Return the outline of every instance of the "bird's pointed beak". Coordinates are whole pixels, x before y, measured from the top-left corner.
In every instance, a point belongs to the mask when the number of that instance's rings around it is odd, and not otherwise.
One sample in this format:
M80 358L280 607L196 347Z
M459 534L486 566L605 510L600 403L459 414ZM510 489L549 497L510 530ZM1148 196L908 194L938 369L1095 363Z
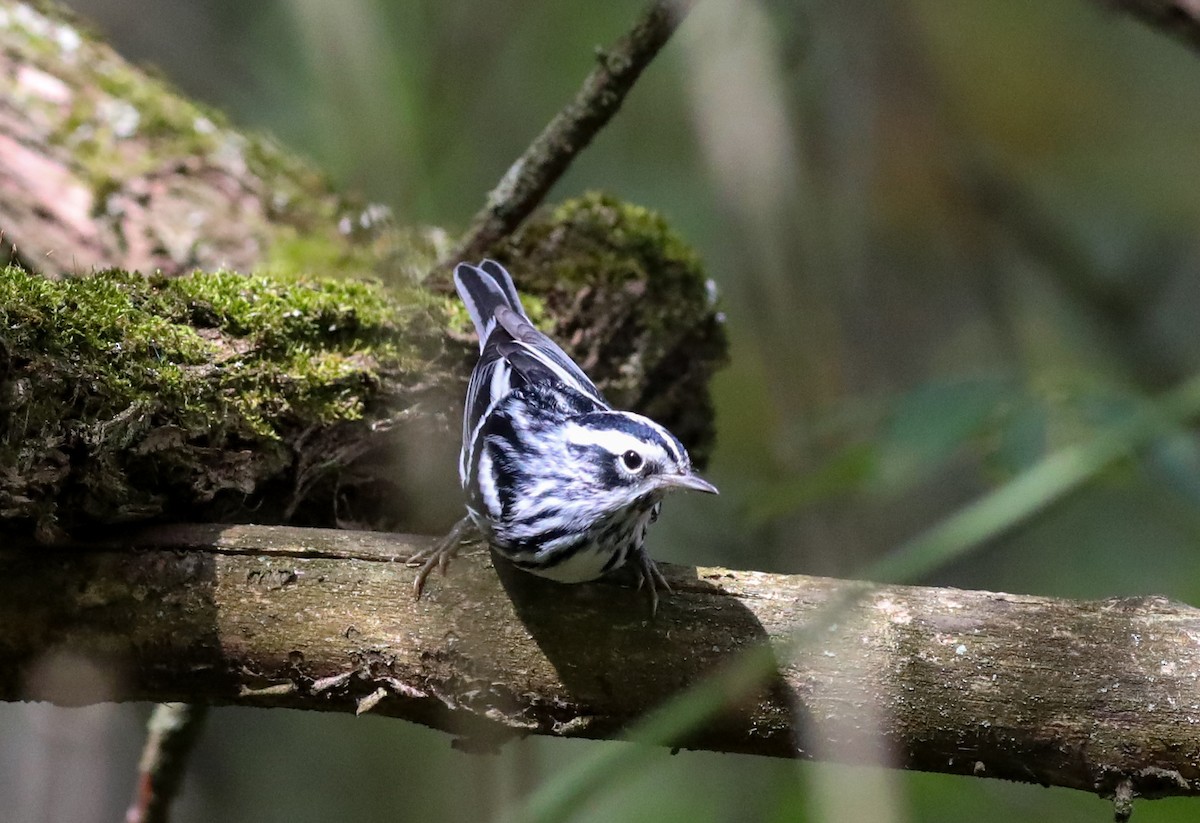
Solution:
M674 488L685 489L714 494L718 494L718 488L697 474L687 473L685 474L666 474L660 476L660 481L666 488Z

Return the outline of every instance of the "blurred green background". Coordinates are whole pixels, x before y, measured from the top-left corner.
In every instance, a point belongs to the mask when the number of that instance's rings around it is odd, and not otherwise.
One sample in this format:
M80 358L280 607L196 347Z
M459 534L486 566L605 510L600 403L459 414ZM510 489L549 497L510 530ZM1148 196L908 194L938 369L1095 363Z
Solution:
M1200 55L1091 1L703 0L603 133L550 196L555 200L597 187L661 211L704 258L724 300L734 359L716 381L719 445L709 474L723 491L719 500L673 499L651 539L655 556L679 562L846 576L1063 446L1084 442L1200 368ZM308 155L342 186L393 207L400 221L462 228L511 161L576 89L597 47L618 37L644 5L637 2L302 0L73 0L72 4L127 57L156 66L186 92ZM215 710L179 802L178 821L485 819L553 777L558 769L601 743L525 740L490 758L457 753L443 735L396 721L286 711ZM1073 493L918 582L1088 598L1156 593L1200 605L1200 449L1191 431L1166 435ZM1095 796L992 781L665 751L642 775L606 794L586 820L940 821L1103 820L1112 812ZM0 791L17 797L17 820L116 820L128 797L146 708L110 706L71 711L38 707L4 722L5 736L29 745L0 750ZM1138 804L1139 822L1196 820L1200 800Z

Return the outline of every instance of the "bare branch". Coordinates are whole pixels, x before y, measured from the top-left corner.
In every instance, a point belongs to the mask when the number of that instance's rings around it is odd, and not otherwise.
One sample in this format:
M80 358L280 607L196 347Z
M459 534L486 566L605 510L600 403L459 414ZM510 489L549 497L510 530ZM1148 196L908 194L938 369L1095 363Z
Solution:
M547 192L566 170L577 154L584 149L618 110L635 82L670 37L689 10L693 0L654 0L635 23L631 30L608 49L598 52L596 66L585 79L575 98L558 113L505 174L488 196L486 205L473 219L471 227L451 256L451 261L476 259L517 227L539 204Z
M1195 49L1200 49L1200 5L1192 0L1099 0L1100 4L1107 8L1116 8L1138 19L1179 39Z
M451 731L483 746L518 733L610 739L635 718L756 647L786 648L787 639L855 583L705 568L668 567L673 592L650 623L636 591L610 584L562 586L499 566L497 577L482 550L456 560L448 578L432 580L422 601L411 599L412 572L402 562L427 539L378 533L255 527L174 526L86 550L6 549L0 561L0 698L81 702L112 699L111 683L90 693L57 694L44 672L63 657L112 668L123 700L187 701L383 713ZM719 751L864 762L1063 786L1111 796L1120 791L1143 797L1200 793L1200 643L1200 610L1154 598L1089 602L933 588L881 586L860 598L813 644L777 665L776 677L751 700L741 700L679 745Z
M180 788L188 758L204 725L208 707L178 703L163 703L155 707L148 724L148 733L138 771L138 782L134 799L126 814L126 823L165 823L169 818L170 806Z

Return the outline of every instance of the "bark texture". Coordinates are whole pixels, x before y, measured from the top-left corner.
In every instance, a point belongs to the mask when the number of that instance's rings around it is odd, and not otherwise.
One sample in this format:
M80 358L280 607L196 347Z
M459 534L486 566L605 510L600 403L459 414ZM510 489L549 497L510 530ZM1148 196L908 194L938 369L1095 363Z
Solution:
M236 131L220 116L175 93L165 82L131 66L62 11L47 4L0 0L0 238L24 265L51 275L87 272L97 268L115 267L176 275L194 268L255 268L303 235L305 244L347 248L347 238L338 232L338 218L352 209L328 185L323 176L263 138Z
M261 527L173 526L97 546L0 553L0 698L82 703L104 700L178 700L381 713L452 731L476 746L492 745L515 733L608 739L637 717L756 646L771 643L778 655L776 673L752 699L740 700L679 745L729 752L867 762L1062 786L1110 795L1126 792L1148 797L1200 793L1200 610L1156 598L1086 602L937 588L879 586L860 595L838 615L825 608L856 583L707 568L667 567L673 589L651 623L639 593L612 583L563 586L491 564L484 550L467 552L415 602L405 558L426 539L391 534ZM812 620L826 620L814 641L792 650L794 631Z

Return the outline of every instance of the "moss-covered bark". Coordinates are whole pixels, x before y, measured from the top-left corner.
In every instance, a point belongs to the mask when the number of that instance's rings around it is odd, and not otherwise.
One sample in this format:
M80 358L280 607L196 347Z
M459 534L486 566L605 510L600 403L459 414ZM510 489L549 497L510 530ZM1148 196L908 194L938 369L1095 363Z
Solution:
M51 281L12 266L0 272L0 518L50 538L84 524L110 524L161 518L353 523L386 526L421 524L416 509L437 488L454 500L452 474L456 417L474 346L465 312L438 279L391 285L328 277L197 272L174 278L116 271ZM674 426L702 460L712 435L706 380L724 356L724 338L697 259L661 221L649 212L593 194L534 221L503 248L536 317L572 350L618 404L638 407Z
M0 271L0 531L32 528L48 540L84 526L170 517L436 529L458 508L454 480L455 424L473 350L467 320L437 262L451 245L447 232L397 227L383 208L362 206L334 192L321 175L265 138L245 134L123 59L51 5L0 0L0 214L0 241L23 266ZM601 195L589 195L531 220L496 251L510 266L534 316L575 355L617 406L638 408L674 428L702 463L713 435L706 380L724 358L725 342L699 261L657 215Z
M456 379L438 362L446 312L443 302L414 289L396 295L377 285L349 281L245 276L229 272L197 273L174 279L111 271L53 282L11 267L0 274L0 516L34 523L46 534L84 522L115 523L162 516L218 516L261 505L265 494L279 495L264 515L271 520L296 510L311 477L322 465L349 464L368 441L371 425L412 408L420 399L419 385L448 385Z

